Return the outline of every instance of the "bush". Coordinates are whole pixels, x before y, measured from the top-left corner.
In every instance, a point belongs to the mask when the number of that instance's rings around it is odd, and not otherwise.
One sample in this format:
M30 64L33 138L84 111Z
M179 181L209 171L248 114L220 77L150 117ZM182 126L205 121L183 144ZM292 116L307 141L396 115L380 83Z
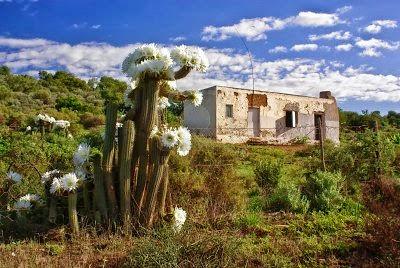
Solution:
M90 113L84 113L80 118L80 122L84 127L88 129L89 128L98 127L96 126L104 125L105 121L104 120L104 116L97 116Z
M77 97L73 96L69 96L69 97L62 98L58 98L56 101L55 109L60 110L63 108L66 108L71 110L79 112L83 112L87 110L86 105L83 104Z
M267 199L267 207L273 211L278 211L283 210L287 212L306 213L309 207L309 202L302 194L299 186L292 181L287 181L281 180L273 191L271 195Z
M306 180L303 190L303 192L307 198L310 202L310 209L314 210L319 211L327 212L332 210L336 210L340 208L344 199L340 191L342 187L344 180L342 176L338 173L324 172L316 172L315 174L311 174Z
M281 161L279 160L270 159L265 161L264 161L257 164L254 171L256 181L259 186L260 187L268 192L271 188L275 188L278 184L280 177L281 179L283 165Z

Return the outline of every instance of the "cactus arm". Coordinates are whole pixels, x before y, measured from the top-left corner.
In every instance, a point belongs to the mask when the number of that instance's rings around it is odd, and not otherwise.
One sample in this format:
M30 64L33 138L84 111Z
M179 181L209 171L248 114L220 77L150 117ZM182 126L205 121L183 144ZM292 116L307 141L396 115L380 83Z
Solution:
M158 190L158 195L157 199L158 199L157 203L159 204L158 209L160 217L162 218L165 216L166 208L166 200L169 182L169 173L168 175L169 169L169 165L167 164L165 164L163 170L162 179L159 191Z
M181 79L185 77L189 74L192 69L193 68L186 66L182 66L184 67L181 67L178 71L174 72L174 76L175 80Z
M51 196L50 199L49 209L49 213L48 218L49 222L54 224L56 222L57 214L57 197L53 196Z

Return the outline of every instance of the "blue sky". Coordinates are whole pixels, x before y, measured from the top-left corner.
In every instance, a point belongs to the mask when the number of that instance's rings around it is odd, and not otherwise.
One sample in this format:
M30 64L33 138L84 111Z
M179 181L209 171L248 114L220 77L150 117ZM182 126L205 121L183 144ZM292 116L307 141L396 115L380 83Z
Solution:
M400 1L392 0L372 1L304 1L298 0L262 1L121 1L0 0L0 64L9 65L15 72L33 74L42 69L50 71L64 69L84 78L108 75L123 79L119 68L123 58L139 44L153 42L169 46L183 44L199 46L205 49L211 64L209 72L202 74L194 74L177 84L182 88L201 88L217 84L251 88L252 83L249 59L241 39L245 41L253 56L255 83L258 89L316 96L320 90L331 90L343 108L350 110L395 110L400 112L400 15Z

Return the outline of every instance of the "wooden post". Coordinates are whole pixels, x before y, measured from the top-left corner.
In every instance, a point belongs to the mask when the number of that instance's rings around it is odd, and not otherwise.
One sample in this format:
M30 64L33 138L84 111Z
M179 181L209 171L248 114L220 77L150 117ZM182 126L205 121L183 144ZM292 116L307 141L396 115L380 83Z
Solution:
M379 179L381 173L380 166L380 159L379 140L379 125L377 120L374 121L375 143L376 148L375 151L375 162L376 160L374 167L374 178L375 180Z
M319 133L319 142L321 154L321 161L323 169L323 171L326 171L325 157L324 148L324 139L323 130L322 121L320 117L318 117L317 122Z

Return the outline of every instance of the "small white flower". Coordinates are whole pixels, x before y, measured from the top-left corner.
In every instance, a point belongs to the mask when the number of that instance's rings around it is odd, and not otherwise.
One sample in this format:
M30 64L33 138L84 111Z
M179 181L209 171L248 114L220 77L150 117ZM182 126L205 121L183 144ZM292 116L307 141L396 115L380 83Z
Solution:
M20 197L14 204L14 209L18 209L16 210L23 209L27 209L31 208L33 202L37 204L41 202L41 201L40 197L36 194L27 194L27 195Z
M12 181L16 183L17 183L21 182L22 178L22 175L18 173L13 171L9 171L7 174L7 178Z
M65 129L69 127L70 127L70 122L65 120L57 120L53 122L54 128L58 128Z
M67 137L70 139L73 139L73 135L69 133Z
M203 100L203 94L201 92L197 91L193 91L191 96L193 105L196 107L200 106Z
M35 120L36 122L41 121L47 122L50 123L54 123L56 121L54 117L48 116L47 114L41 115L43 114L39 114L36 118Z
M61 181L61 179L56 177L57 178L54 178L51 184L50 189L50 193L53 194L60 192L62 188Z
M123 123L117 122L116 124L116 128L119 128L123 127Z
M174 212L174 216L173 227L175 232L180 232L185 222L187 217L187 213L181 208L175 207Z
M54 170L48 171L43 174L41 178L41 181L44 185L47 182L53 177L60 174L60 171L56 169Z
M84 164L89 158L90 154L90 147L89 145L85 143L80 143L73 157L73 161L75 165L76 166L80 166Z
M162 97L159 99L158 108L161 109L166 109L166 108L171 106L171 105L167 97Z
M27 133L28 132L32 130L31 126L27 126L26 129Z
M162 145L167 148L171 148L177 144L178 142L178 137L176 131L175 131L171 129L168 129L162 133L161 138Z
M154 125L152 131L151 129L150 138L151 138L155 136L159 133L159 130L157 125Z
M78 188L78 184L79 180L75 173L67 173L69 174L65 174L62 178L61 176L61 188L64 190L69 192L72 191L76 190Z
M190 132L188 128L180 126L177 130L176 130L179 142L184 143L191 143L191 136Z

